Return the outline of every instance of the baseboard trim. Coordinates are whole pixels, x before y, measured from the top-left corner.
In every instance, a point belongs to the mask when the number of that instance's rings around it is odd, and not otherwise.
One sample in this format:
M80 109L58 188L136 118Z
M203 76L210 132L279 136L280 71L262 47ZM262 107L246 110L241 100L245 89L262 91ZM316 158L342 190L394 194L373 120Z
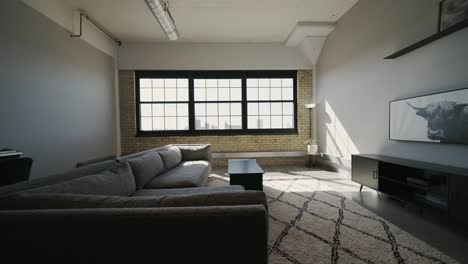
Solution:
M239 158L264 158L285 157L305 157L305 153L303 152L237 152L235 153L213 153L212 155L214 159L220 159Z
M350 178L351 178L351 162L348 160L342 158L330 156L323 153L321 157L317 159L317 162L321 167L330 171L336 172L344 175Z

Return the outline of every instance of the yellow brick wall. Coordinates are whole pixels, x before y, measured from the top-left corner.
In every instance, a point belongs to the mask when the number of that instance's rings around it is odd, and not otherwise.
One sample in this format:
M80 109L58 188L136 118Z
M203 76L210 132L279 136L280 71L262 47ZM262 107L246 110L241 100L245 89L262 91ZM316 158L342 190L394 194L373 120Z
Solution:
M304 141L309 138L310 132L310 121L309 110L303 106L310 102L312 94L312 70L299 70L297 74L298 122L298 134L292 135L246 135L224 136L178 136L156 137L136 137L136 130L135 89L134 85L135 81L135 76L134 71L121 70L119 74L120 97L121 146L123 155L161 146L169 144L179 144L188 143L192 144L201 143L208 143L212 145L213 152L242 152L287 151L305 151ZM280 158L268 159L258 159L260 164L278 164L303 163L303 158ZM225 164L225 161L219 160L215 164Z

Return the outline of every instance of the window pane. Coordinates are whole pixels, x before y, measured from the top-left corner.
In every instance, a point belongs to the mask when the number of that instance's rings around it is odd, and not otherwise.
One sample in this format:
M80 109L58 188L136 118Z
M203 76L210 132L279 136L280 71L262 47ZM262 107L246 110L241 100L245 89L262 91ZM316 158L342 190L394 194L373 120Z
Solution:
M215 117L207 117L207 129L218 129L218 118L217 116Z
M176 89L165 89L165 101L176 101L177 99Z
M195 115L198 116L205 116L206 114L206 104L197 103L196 105L195 103Z
M177 79L165 79L165 87L168 88L173 88L177 87Z
M153 89L153 101L157 102L158 101L164 101L164 89Z
M258 116L249 116L248 119L248 129L258 129L258 118L259 120Z
M188 87L188 79L177 79L177 87L182 88L184 88Z
M141 104L140 109L140 116L146 116L146 117L148 116L152 116L152 109L150 104Z
M219 105L219 115L226 116L230 115L230 104L226 103L222 103L220 104Z
M282 87L293 87L293 80L292 78L288 78L286 79L282 79Z
M230 87L240 87L238 88L242 87L241 79L233 79L231 80L230 81Z
M143 131L151 131L152 129L152 118L150 117L141 117L141 125L140 129Z
M200 129L206 129L206 117L196 117L195 122L195 127L197 130Z
M177 91L177 101L188 101L189 99L188 92L188 88L178 88Z
M165 129L164 122L164 117L153 117L153 130L160 131L164 130Z
M219 119L219 129L230 129L230 117L228 116L220 116Z
M152 87L155 88L164 88L164 79L152 79Z
M177 118L175 117L167 117L166 115L165 120L165 130L177 130Z
M226 79L220 79L222 80L218 80L218 87L229 88L230 86L230 81Z
M285 100L293 100L293 88L283 88L282 91L282 99Z
M218 114L218 105L215 103L210 103L208 104L207 105L207 116L217 116Z
M206 87L209 88L214 88L218 87L218 81L215 79L207 79L206 82Z
M175 116L173 117L177 116L177 111L176 104L166 104L165 107L165 115L166 117L171 116ZM166 121L167 123L167 120Z
M140 89L140 101L144 102L147 101L151 101L152 99L152 89L143 88L145 89Z
M282 116L272 116L271 119L271 128L282 128Z
M186 104L177 104L177 116L180 117L188 117L188 105Z
M280 88L271 88L271 100L281 100L282 96L282 89Z
M248 106L248 115L257 115L259 114L258 109L258 103L249 103Z
M283 128L294 128L294 120L293 116L283 116Z
M232 103L231 106L231 113L229 114L233 115L237 115L241 116L242 114L242 110L241 103Z
M205 80L203 79L195 79L194 82L194 87L197 88L204 88L205 86Z
M271 115L282 115L282 103L271 103Z
M231 116L231 129L242 129L242 117L240 116Z
M259 128L264 129L271 128L270 121L270 116L260 116L259 119Z
M152 116L158 116L163 117L164 115L164 104L153 104L152 107Z
M152 84L151 79L140 79L140 88L148 88L152 87Z
M248 87L247 90L247 99L250 100L258 100L258 88L252 88Z
M247 87L258 87L258 79L247 79Z
M270 100L270 89L268 88L259 88L259 100Z
M294 107L293 103L283 103L283 115L294 115Z
M229 101L230 99L230 89L228 88L220 88L219 91L219 100L222 101Z
M259 103L259 115L270 115L270 103Z
M188 130L189 128L189 124L188 117L178 117L177 120L177 129L180 130Z
M270 82L270 87L276 87L281 88L282 86L282 79L271 79Z
M231 88L230 94L231 98L229 98L233 101L241 101L242 99L242 92L241 88Z
M206 99L206 89L204 88L196 88L195 91L195 101L205 101Z
M269 79L259 79L259 87L270 87L270 84Z
M218 89L216 88L207 88L206 91L207 95L206 93L206 100L209 101L217 101L218 99Z

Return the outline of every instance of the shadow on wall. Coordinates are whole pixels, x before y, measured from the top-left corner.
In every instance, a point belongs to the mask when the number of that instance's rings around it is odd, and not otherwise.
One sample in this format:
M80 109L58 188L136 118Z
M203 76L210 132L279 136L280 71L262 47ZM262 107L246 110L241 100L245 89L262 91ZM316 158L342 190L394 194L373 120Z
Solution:
M323 125L318 127L323 131L319 131L319 142L320 152L325 154L324 156L331 161L343 165L349 165L344 163L343 160L350 160L352 154L358 154L360 153L345 127L327 100L326 100L316 106L320 116L319 121Z

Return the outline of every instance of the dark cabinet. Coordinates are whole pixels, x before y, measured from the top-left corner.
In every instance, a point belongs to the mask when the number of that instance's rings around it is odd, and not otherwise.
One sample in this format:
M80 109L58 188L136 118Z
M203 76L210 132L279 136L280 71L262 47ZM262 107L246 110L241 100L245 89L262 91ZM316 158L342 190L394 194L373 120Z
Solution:
M353 156L352 163L352 180L362 185L366 186L375 190L378 190L379 184L378 172L378 168L379 162L376 160L358 156Z
M450 177L449 190L450 216L459 221L468 221L468 212L467 208L468 204L468 177L454 175Z
M468 204L468 169L431 163L417 161L379 155L367 154L369 155L352 155L352 180L357 183L373 189L404 201L415 203L424 207L443 211L451 219L467 224L468 222L468 210L465 209Z

